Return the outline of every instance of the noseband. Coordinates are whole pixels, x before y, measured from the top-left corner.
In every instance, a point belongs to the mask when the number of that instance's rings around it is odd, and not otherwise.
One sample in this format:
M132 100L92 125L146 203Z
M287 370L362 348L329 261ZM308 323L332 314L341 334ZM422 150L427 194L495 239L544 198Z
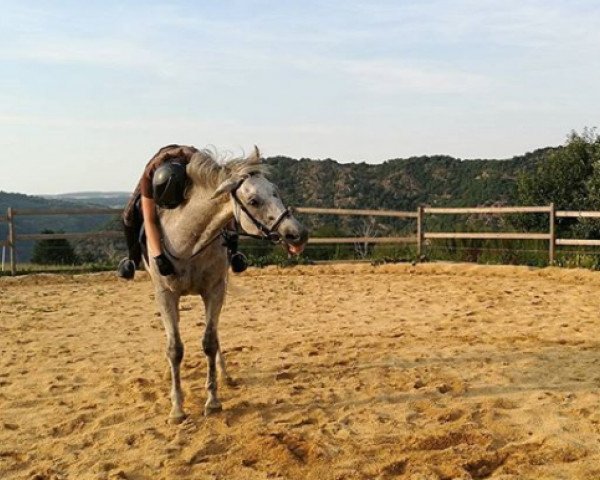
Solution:
M268 226L258 220L240 200L237 194L237 191L248 177L244 177L232 191L231 195L238 209L237 214L234 210L234 216L236 224L241 228L241 223L239 217L239 210L243 211L261 233L261 235L253 235L241 230L239 234L253 238L264 239L276 244L281 242L281 236L276 230L285 219L292 216L292 211L290 207L286 207L280 215L275 220L271 226Z

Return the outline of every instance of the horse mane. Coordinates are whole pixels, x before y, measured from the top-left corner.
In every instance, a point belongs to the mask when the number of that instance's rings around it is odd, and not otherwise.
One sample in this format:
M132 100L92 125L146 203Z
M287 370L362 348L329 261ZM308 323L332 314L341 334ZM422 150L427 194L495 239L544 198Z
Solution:
M215 189L224 181L232 176L257 175L267 176L269 172L268 165L261 163L260 154L256 146L254 151L249 157L230 157L229 154L221 154L212 149L203 149L193 154L187 167L187 172L194 184Z

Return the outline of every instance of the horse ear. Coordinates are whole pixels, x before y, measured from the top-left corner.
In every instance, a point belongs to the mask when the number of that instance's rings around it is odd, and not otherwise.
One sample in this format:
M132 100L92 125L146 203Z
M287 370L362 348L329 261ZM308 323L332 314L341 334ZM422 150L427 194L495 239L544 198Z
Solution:
M261 157L260 151L256 145L254 145L254 149L252 154L249 156L248 160L248 164L259 164L262 162Z
M233 175L235 176L230 177L221 183L217 188L211 197L212 200L226 193L228 194L232 192L239 184L243 177L237 175Z

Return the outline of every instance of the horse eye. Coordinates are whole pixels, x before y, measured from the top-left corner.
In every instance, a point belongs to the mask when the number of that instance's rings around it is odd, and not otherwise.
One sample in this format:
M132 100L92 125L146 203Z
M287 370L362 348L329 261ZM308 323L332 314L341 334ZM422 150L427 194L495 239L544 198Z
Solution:
M258 200L257 200L253 198L248 201L248 205L255 207L258 206L259 203Z

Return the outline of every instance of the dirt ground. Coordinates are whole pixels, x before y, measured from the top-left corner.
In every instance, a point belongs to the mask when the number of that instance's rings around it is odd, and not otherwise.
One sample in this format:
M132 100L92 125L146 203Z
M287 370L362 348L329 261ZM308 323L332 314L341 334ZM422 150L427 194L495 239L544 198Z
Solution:
M0 279L0 478L53 479L453 479L600 479L600 273L572 270L428 264L383 266L347 265L254 270L234 279L220 325L221 341L231 374L240 382L236 389L220 385L223 413L204 418L206 366L200 343L204 315L198 298L186 297L182 302L182 335L186 348L182 377L188 419L180 425L169 425L169 380L161 321L154 306L151 283L143 274L132 283L116 280L113 275L40 275Z

